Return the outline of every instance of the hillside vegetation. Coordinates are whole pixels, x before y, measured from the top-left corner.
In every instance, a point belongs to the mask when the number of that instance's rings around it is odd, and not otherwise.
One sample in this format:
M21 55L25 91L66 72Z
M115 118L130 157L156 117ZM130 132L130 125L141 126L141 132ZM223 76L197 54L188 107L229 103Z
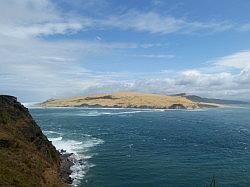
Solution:
M60 177L60 158L59 154L53 145L48 140L41 130L32 118L27 109L18 102L15 97L0 95L0 186L20 186L24 187L55 186L61 187L68 186Z

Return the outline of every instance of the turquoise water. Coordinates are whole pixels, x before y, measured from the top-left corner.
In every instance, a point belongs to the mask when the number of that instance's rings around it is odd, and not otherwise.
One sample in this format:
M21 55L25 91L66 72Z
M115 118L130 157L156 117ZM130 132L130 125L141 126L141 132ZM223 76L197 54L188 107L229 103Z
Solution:
M166 111L160 110L107 109L61 108L40 109L39 108L30 109L32 115L44 132L58 149L65 149L70 152L74 152L78 161L73 168L74 186L102 187L143 187L154 186L187 187L204 186L211 180L214 175L221 187L246 187L250 185L250 109L244 108L211 109L205 110L183 111L170 110Z

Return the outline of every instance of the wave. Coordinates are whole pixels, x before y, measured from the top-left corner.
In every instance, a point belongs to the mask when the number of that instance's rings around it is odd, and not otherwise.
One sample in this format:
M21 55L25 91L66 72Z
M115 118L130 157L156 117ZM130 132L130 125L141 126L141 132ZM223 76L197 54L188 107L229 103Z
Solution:
M156 109L151 109L149 110L136 110L120 112L101 112L97 111L89 112L85 112L76 114L72 114L72 115L83 116L96 116L111 115L121 115L132 114L146 112L161 112L166 110Z
M65 107L63 108L68 110L64 111L55 111L49 114L49 115L58 116L75 116L92 117L108 115L126 115L139 113L152 112L162 112L167 111L164 109L129 109L125 108L113 109L108 108L102 109L103 108L98 109L88 108L76 108L75 107L73 111L67 109L72 109L74 108L72 108ZM50 108L48 109L52 109L54 108ZM57 107L56 109L58 109Z
M73 155L71 156L74 163L75 164L71 167L72 173L70 176L73 180L73 184L71 185L75 186L79 185L81 179L83 179L87 172L88 172L89 168L93 167L96 165L90 163L89 160L94 154L90 152L90 149L96 146L104 143L104 141L100 139L93 137L90 135L85 135L85 140L81 141L79 141L68 139L65 140L63 137L49 138L49 139L55 147L59 150L64 150L68 153L73 153Z
M109 112L99 113L102 115L117 115L130 114L139 113L144 112L146 111L127 111L125 112Z
M45 130L42 132L47 135L54 134L56 134L61 135L62 133L54 131L48 130L47 131Z
M204 112L212 109L197 108L199 109L188 109L183 111L190 112Z
M62 140L62 137L58 137L56 138L48 138L50 139L48 140L53 142L54 141L58 141Z

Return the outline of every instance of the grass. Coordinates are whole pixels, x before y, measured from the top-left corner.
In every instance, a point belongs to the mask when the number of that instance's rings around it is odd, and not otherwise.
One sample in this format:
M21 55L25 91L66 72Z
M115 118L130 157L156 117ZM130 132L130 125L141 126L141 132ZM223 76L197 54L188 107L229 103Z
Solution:
M15 186L20 187L49 186L68 186L62 180L59 175L60 163L59 153L56 150L43 134L41 130L34 121L26 108L16 101L8 97L0 96L0 186Z

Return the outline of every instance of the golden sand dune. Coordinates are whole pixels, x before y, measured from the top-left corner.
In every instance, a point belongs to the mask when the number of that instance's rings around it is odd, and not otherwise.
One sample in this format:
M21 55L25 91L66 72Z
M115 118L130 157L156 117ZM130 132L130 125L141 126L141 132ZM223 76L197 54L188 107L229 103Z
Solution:
M120 108L149 108L166 109L170 108L177 109L191 108L190 109L200 108L200 103L194 102L183 97L179 96L169 96L154 94L150 94L131 92L117 92L119 93L107 94L102 94L87 96L74 97L70 98L58 99L51 99L44 102L40 104L40 106L47 107L97 107Z

